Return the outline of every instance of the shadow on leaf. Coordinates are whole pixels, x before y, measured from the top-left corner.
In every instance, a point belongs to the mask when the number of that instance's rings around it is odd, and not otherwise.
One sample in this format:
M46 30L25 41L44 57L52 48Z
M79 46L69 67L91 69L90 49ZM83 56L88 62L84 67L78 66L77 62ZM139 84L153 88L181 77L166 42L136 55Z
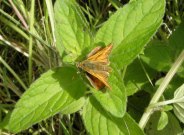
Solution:
M69 93L71 97L72 96L74 99L78 99L83 96L84 96L84 94L87 88L86 87L84 83L83 82L82 78L77 74L77 70L74 67L70 66L64 66L66 67L61 67L54 69L54 73L55 72L52 76L58 81L59 81L61 88Z

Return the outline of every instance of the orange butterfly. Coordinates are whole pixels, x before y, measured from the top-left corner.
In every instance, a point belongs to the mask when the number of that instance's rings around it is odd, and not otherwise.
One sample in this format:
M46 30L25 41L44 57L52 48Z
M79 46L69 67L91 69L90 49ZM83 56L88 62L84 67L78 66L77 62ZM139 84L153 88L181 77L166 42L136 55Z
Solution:
M101 89L106 86L111 89L110 85L108 83L108 79L109 73L111 69L109 66L110 62L109 62L108 58L113 46L111 45L113 44L109 44L109 45L103 48L99 46L95 48L87 55L87 59L81 62L77 63L77 67L81 68L82 69L87 72L86 74L87 78L93 87L94 87L98 90Z

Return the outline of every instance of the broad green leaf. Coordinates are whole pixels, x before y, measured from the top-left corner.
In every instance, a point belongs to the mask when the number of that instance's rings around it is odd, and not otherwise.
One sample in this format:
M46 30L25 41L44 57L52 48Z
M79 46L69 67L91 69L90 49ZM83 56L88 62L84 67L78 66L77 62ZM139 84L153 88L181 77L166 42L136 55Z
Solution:
M141 56L142 60L146 63L152 68L158 71L168 71L170 68L173 62L171 56L169 48L166 44L166 43L160 41L154 40L146 47L146 49L144 51L144 55Z
M161 114L161 115L158 122L157 129L158 130L162 130L164 127L165 129L165 127L168 123L168 116L166 112L162 111Z
M83 110L83 117L84 123L89 134L94 135L144 135L143 131L142 131L133 119L127 114L125 114L123 118L121 118L115 117L110 114L104 110L95 98L91 97L89 101L85 106Z
M126 111L126 101L127 103L125 87L124 86L121 78L119 73L118 72L116 67L115 66L111 66L114 67L111 69L114 69L110 72L110 76L108 80L111 87L111 89L107 89L106 92L98 91L94 90L93 96L94 96L103 107L105 110L109 112L113 115L119 117L123 117Z
M56 28L56 43L58 50L60 53L60 55L62 55L64 48L66 53L73 61L84 52L81 51L86 51L86 49L88 49L91 43L92 36L89 31L88 25L85 19L85 18L76 2L73 0L57 0L54 7L55 14Z
M84 85L82 80L78 75L76 69L68 66L69 67L63 67L57 68L53 70L50 70L44 74L32 84L28 90L23 94L21 98L17 103L14 110L13 110L9 123L9 127L12 132L18 132L29 127L34 124L55 114L59 112L63 113L64 114L72 113L78 111L83 104L84 104L85 100L82 96L83 96L86 89L85 85Z
M146 126L145 129L145 133L148 135L177 135L182 134L182 127L181 129L180 124L176 117L171 113L169 112L167 112L168 116L168 123L164 129L162 130L157 130L157 126L160 115L160 114L161 113L157 112L153 114L149 120L149 121Z
M173 104L174 106L174 112L180 121L184 123L184 84L178 88L175 92L174 95L174 99L177 100L179 101Z
M172 65L172 64L179 55L184 48L184 42L183 38L184 32L184 23L181 23L177 29L173 33L168 40L169 41L163 42L164 41L153 40L145 50L144 53L143 57L142 55L141 57L145 63L146 63L152 68L158 71L168 71ZM177 73L179 76L184 78L184 64L182 64Z
M118 65L120 69L121 68L126 65L133 61L133 60L141 51L145 45L150 39L159 27L162 21L162 18L164 14L165 6L165 0L137 0L129 3L122 8L119 8L108 20L97 33L95 40L96 44L98 42L103 42L106 44L113 43L114 47L110 60L117 64Z
M169 47L172 54L171 56L173 59L173 61L178 57L182 50L184 50L184 42L183 38L184 32L184 22L182 22L178 27L175 32L174 31L172 35L169 39ZM184 78L184 62L181 67L177 73L180 77Z
M156 72L145 64L143 61L141 66L141 59L139 62L139 59L135 59L131 64L127 66L126 72L124 77L124 81L128 97L130 95L132 95L139 90L141 90L142 86L143 86L147 83L151 85L149 81L149 79L151 80L156 76Z
M170 38L169 39L169 46L170 50L172 53L172 55L174 59L175 60L184 48L184 42L183 38L184 32L184 22L182 22L176 29L172 34Z

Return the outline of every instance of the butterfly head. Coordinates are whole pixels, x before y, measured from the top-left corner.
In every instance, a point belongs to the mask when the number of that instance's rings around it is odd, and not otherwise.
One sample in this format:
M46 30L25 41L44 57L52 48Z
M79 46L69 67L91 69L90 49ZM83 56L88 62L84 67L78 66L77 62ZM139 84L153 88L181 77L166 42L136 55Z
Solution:
M84 66L83 62L77 62L76 65L77 68L84 70Z
M77 62L76 65L77 68L81 68L82 64L81 62Z

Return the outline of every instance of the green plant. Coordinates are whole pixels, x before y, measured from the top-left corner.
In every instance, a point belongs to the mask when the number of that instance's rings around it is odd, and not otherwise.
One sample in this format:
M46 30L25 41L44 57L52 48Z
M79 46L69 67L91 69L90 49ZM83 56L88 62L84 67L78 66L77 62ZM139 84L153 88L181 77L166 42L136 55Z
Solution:
M27 89L16 104L15 108L9 118L9 120L5 120L4 128L16 133L28 128L33 125L58 113L60 113L63 117L78 112L82 118L86 129L91 134L128 134L135 135L144 134L143 130L145 127L145 132L152 134L147 123L151 113L158 109L162 111L158 126L159 131L163 129L169 124L168 119L172 118L173 114L167 112L173 109L168 107L168 101L158 102L161 96L171 98L170 94L163 95L164 90L175 73L181 78L183 78L183 68L180 66L184 58L183 49L183 41L181 38L181 44L172 48L171 44L173 45L177 44L174 35L170 37L169 42L153 41L144 49L145 46L154 35L162 23L162 19L165 11L165 0L132 0L127 4L122 7L119 1L113 0L109 2L117 9L99 29L98 24L104 21L107 14L103 16L97 7L97 3L92 0L95 11L93 15L91 9L87 10L83 7L79 6L77 2L73 0L56 0L54 7L54 17L51 1L47 0L46 3L48 11L45 12L51 25L46 22L46 42L40 37L33 25L34 21L34 7L35 1L32 1L31 8L30 29L28 33L20 32L22 29L17 30L29 41L29 56L28 67L29 85L32 81L32 68L33 66L32 59L44 66L48 58L50 61L48 68L60 65L59 67L50 69L30 85L29 89ZM113 43L113 49L109 59L111 63L112 72L110 74L109 80L112 90L107 90L104 92L96 90L89 85L82 73L78 73L79 69L78 70L75 63L84 60L86 56L92 49L98 45L107 45ZM138 125L137 123L140 118L139 114L134 113L136 108L130 105L132 102L136 107L136 96L129 97L127 107L127 96L133 95L142 88L146 93L155 94L151 100L150 104L144 113ZM183 117L181 112L183 104L178 102L183 101L183 95L179 96L177 95L184 90L182 85L175 93L175 98L169 102L174 104L174 110L177 117L182 121ZM49 50L56 46L61 64L59 64L58 59L48 57L47 53L51 53L51 56L56 56L57 52ZM157 72L168 72L161 85L158 80L164 76L157 77ZM65 134L73 134L71 126L67 127L61 122ZM156 79L156 84L160 86L155 93L155 89L153 79ZM20 79L14 76L25 90L26 88ZM11 71L3 60L4 59L0 59L4 66ZM143 104L141 110L143 111L147 104ZM169 69L177 57L176 63ZM175 133L181 132L180 126L178 129ZM170 49L162 44L169 44ZM42 51L37 55L37 49ZM45 52L47 55L41 55L41 52ZM96 20L92 15L99 17ZM163 57L158 57L160 54L160 50ZM37 43L38 47L32 45ZM138 99L137 103L142 100ZM35 43L32 39L36 39ZM157 115L157 120L160 118ZM68 122L72 125L73 122ZM178 34L176 37L180 37Z

